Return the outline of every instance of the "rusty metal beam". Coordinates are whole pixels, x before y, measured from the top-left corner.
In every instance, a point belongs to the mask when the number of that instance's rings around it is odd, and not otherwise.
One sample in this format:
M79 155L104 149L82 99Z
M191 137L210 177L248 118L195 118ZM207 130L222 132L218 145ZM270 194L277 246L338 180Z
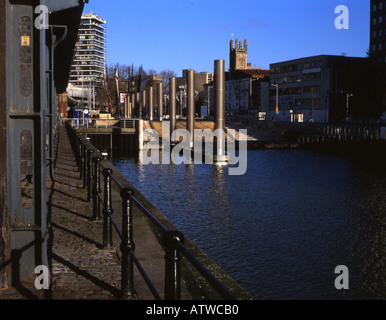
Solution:
M0 144L1 148L0 157L0 289L5 288L7 284L6 269L5 264L8 254L8 245L9 241L8 236L9 231L7 226L8 214L8 210L6 201L7 197L7 178L6 169L7 161L6 144L6 67L5 44L5 1L1 1L0 4Z

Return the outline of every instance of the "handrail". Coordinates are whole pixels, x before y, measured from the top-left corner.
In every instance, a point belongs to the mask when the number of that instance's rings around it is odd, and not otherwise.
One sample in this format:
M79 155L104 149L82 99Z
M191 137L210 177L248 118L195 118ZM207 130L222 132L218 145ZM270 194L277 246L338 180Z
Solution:
M234 300L236 299L214 276L208 269L203 266L184 244L184 235L177 230L171 230L166 227L136 198L133 190L122 185L114 175L112 170L102 165L100 152L76 130L70 123L66 122L68 132L72 137L73 148L81 177L88 192L87 201L93 201L93 220L100 220L100 207L102 203L103 227L103 247L109 247L113 245L112 236L112 228L114 227L118 234L121 241L120 248L122 254L121 297L125 299L135 299L133 266L135 265L156 300L161 300L160 295L134 253L135 249L133 238L133 222L132 211L134 204L151 223L161 231L161 241L165 251L165 277L164 300L181 300L181 280L180 267L181 257L185 257L188 262L195 268L224 299ZM122 231L113 217L112 201L112 183L117 184L122 201ZM100 174L102 170L104 180L103 197L101 193Z

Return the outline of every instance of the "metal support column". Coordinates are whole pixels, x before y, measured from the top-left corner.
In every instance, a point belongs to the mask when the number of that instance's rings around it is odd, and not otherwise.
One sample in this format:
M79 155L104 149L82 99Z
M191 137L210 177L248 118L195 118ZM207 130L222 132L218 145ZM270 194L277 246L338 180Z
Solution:
M173 77L169 79L169 100L170 106L169 104L170 114L170 134L172 135L173 133L176 129L176 84L176 79L177 78ZM175 141L169 140L173 143Z
M195 116L195 105L194 84L194 71L192 70L187 70L187 109L188 107L187 113L188 111L187 118L187 129L190 134L190 148L193 148L194 144L194 138Z
M157 94L158 100L158 115L159 121L162 121L163 119L163 85L164 84L160 83L158 85L158 96Z
M140 93L138 92L136 92L135 97L135 101L136 115L138 118L142 118L141 106L140 97Z
M215 130L217 130L216 134L215 145L215 160L221 161L225 161L225 60L215 60L214 65L215 92Z
M153 95L153 87L149 87L148 92L148 102L149 116L149 120L152 121L154 120L154 112Z

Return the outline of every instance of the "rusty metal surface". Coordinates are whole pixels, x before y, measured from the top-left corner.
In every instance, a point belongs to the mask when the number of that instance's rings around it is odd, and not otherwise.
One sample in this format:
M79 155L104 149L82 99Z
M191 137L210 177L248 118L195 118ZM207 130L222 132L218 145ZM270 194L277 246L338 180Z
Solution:
M68 72L71 62L80 20L85 0L56 1L52 0L31 1L19 0L5 0L0 3L0 132L0 193L0 287L21 282L33 283L36 277L34 270L37 265L47 265L47 218L45 185L48 167L52 177L53 145L53 137L57 121L56 110L56 94L65 89L68 82ZM48 5L51 12L50 24L55 24L48 33L44 28L34 27L35 16L35 5ZM58 39L63 39L62 47L55 46Z
M0 156L0 266L3 265L8 254L7 243L7 237L8 229L6 225L6 222L8 215L6 203L7 193L6 186L7 182L6 177L6 163L7 155L4 147L6 144L6 85L5 44L5 3L3 0L0 4L0 151L1 149ZM0 290L5 287L7 281L5 268L0 268Z

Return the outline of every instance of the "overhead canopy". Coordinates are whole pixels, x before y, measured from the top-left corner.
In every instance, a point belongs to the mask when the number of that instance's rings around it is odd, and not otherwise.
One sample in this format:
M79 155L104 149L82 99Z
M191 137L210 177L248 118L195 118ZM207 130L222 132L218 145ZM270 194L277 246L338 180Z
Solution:
M50 13L56 12L64 10L68 10L68 9L77 7L82 6L82 9L85 3L88 3L89 0L65 0L67 1L59 0L45 0L45 4L48 8Z
M49 9L50 13L49 22L50 26L67 26L67 34L63 42L59 44L55 51L54 58L54 77L56 89L58 94L65 92L69 81L70 71L74 55L75 45L77 40L78 32L85 3L88 3L88 0L46 0L46 5ZM59 38L64 31L65 30L59 28L53 29Z

